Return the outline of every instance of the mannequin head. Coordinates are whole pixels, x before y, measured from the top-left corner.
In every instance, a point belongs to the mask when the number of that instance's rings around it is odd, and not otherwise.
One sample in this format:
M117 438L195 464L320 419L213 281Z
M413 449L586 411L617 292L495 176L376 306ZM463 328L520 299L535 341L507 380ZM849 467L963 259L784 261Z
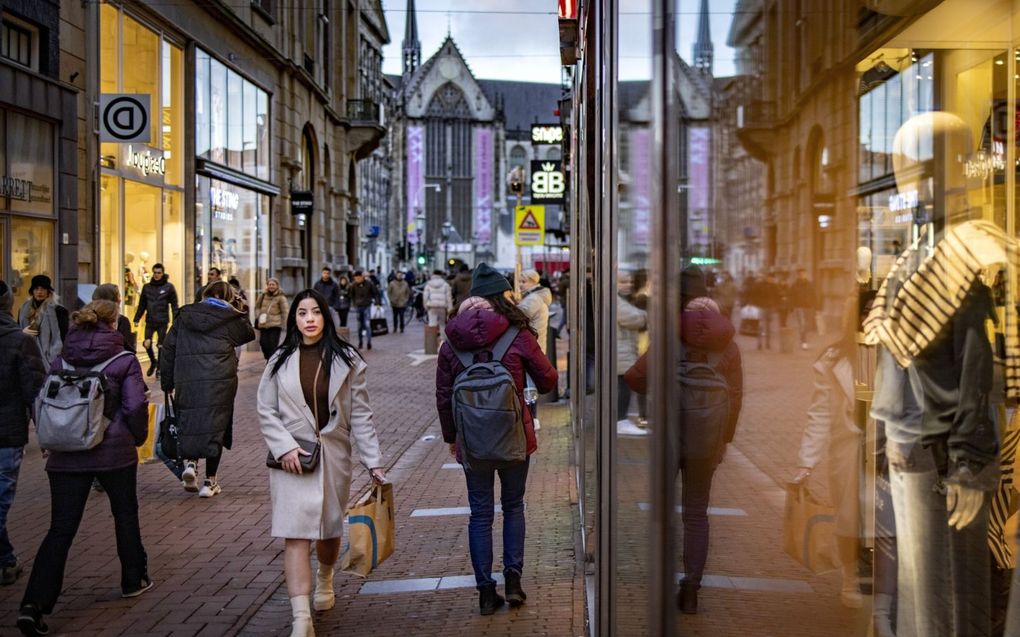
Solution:
M938 111L918 114L907 120L898 130L893 141L892 158L898 192L910 201L917 201L919 205L933 205L938 209L938 199L945 196L945 213L951 215L967 210L966 197L967 179L965 167L974 150L972 134L965 121L953 113ZM932 192L932 176L941 173L941 192Z

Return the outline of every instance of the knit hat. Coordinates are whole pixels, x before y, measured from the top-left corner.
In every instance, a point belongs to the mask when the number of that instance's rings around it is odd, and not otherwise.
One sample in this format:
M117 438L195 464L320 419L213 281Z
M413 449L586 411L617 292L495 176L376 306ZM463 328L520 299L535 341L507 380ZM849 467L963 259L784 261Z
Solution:
M32 291L40 287L44 288L51 292L54 291L50 277L45 275L40 274L32 277L29 291Z
M533 269L529 269L522 271L521 275L522 279L526 280L533 284L540 284L540 276L537 271Z
M0 313L12 314L13 302L13 295L9 286L2 280L0 280Z
M681 295L682 299L691 299L709 296L704 272L697 266L691 265L683 269L681 276Z
M485 263L481 263L475 268L472 279L472 286L470 292L471 296L479 296L484 297L496 295L512 289L510 284L505 277Z

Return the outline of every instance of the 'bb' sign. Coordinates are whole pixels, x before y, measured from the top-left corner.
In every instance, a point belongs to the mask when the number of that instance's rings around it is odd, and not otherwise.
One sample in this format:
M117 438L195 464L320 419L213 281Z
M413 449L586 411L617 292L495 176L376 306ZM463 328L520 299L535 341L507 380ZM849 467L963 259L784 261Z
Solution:
M562 161L558 160L531 161L531 203L562 204L565 200L566 182L564 173L562 169Z

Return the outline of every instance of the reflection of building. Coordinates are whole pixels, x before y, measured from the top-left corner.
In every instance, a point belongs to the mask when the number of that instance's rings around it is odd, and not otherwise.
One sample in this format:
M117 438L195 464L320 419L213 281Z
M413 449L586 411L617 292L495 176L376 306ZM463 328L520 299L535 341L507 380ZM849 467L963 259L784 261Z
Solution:
M390 246L403 236L400 225L394 225L391 210L392 136L387 136L376 149L358 163L358 182L357 205L358 233L360 240L358 265L370 268L380 267L386 273L392 267ZM366 14L362 22L358 78L360 97L380 105L383 121L389 122L393 111L394 86L391 79L382 74L382 47L391 41L382 13Z
M385 34L385 22L377 2L364 0L341 5L330 3L317 10L294 11L276 2L253 2L237 7L199 2L88 4L86 18L100 27L86 32L98 56L94 93L140 93L150 95L152 111L149 141L132 144L101 143L95 219L81 228L93 252L95 280L120 282L130 275L139 285L156 261L162 262L185 296L205 279L209 268L217 266L247 289L261 288L268 276L279 276L286 291L306 286L324 264L336 266L356 258L357 192L356 161L370 154L384 134L377 104L350 80L371 50L359 48L359 36L368 22ZM311 192L312 208L303 215L291 215L290 192Z
M78 175L86 170L80 159L78 115L85 109L76 89L84 85L83 50L72 48L81 40L76 37L59 37L61 33L77 36L76 29L61 12L60 2L4 1L0 15L0 195L0 277L12 286L15 297L15 312L28 295L31 276L44 273L51 277L64 303L73 306L77 293L79 237L77 230ZM72 16L78 9L66 9Z

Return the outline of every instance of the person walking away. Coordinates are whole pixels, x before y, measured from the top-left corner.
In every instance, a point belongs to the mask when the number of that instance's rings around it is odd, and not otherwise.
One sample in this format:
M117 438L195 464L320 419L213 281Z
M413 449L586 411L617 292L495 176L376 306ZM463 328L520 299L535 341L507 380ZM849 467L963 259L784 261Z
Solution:
M440 349L436 377L437 406L444 440L450 447L450 453L464 466L471 512L469 524L469 549L478 592L480 613L489 616L505 603L504 597L499 595L491 574L492 566L495 474L499 474L503 525L503 562L506 599L512 607L519 607L527 598L521 583L524 565L525 527L524 502L530 457L538 448L530 410L526 409L523 392L526 375L532 377L539 393L551 392L558 381L557 373L541 350L527 317L512 302L512 288L505 278L483 262L476 267L470 297L459 306L457 314L446 327L447 340ZM453 383L465 368L461 356L489 355L499 346L502 338L512 327L516 332L500 361L513 379L516 401L522 417L528 456L520 463L495 465L473 461L465 463L453 415Z
M14 500L24 448L28 441L29 419L35 398L42 385L46 369L41 354L33 338L25 334L12 315L13 293L5 281L0 280L0 377L7 380L0 384L0 585L8 586L14 583L22 570L7 532L7 517Z
M367 339L367 349L372 350L371 311L373 304L381 304L381 293L376 284L366 278L362 271L358 270L354 272L354 282L351 288L351 298L353 306L357 312L358 322L358 348L363 347L364 339Z
M738 292L737 287L730 273L724 271L717 281L716 285L713 289L712 297L716 302L720 309L720 313L725 317L732 320L732 313L737 301Z
M264 358L268 361L280 343L282 329L284 325L288 311L288 305L286 297L280 289L279 281L275 278L271 278L267 281L265 289L256 300L256 326L259 331L259 344Z
M348 278L345 275L341 275L338 280L337 289L337 304L336 308L340 327L347 327L348 323L348 318L351 307L351 285Z
M393 330L396 334L399 325L399 331L403 334L405 326L405 318L406 310L411 298L411 290L403 272L397 271L394 276L393 280L389 282L387 290L387 295L393 311Z
M208 278L206 286L200 286L196 292L194 302L198 303L202 301L204 297L204 292L206 288L213 283L221 280L222 276L222 273L220 269L216 267L210 267L208 273Z
M323 267L320 278L312 287L326 299L328 307L332 310L337 310L339 301L339 289L337 283L332 278L332 274L329 267Z
M54 374L65 369L65 363L81 371L109 362L101 374L106 378L105 407L112 417L100 443L89 450L70 452L50 451L46 463L52 505L50 527L38 550L17 617L17 626L25 636L46 635L49 630L42 616L52 613L62 588L68 554L82 519L94 479L98 479L109 499L113 517L117 551L121 564L121 597L137 597L152 587L138 519L137 483L138 448L148 436L148 409L147 390L139 362L135 356L125 354L123 338L116 330L119 308L114 302L102 300L92 302L71 316L73 324L61 353L49 369Z
M817 298L814 286L808 278L804 269L798 269L796 278L791 286L790 297L802 350L808 349L807 337L809 326L813 323L815 311L817 307Z
M117 330L124 339L125 346L125 350L132 353L136 352L137 344L136 336L132 329L131 322L126 316L118 312L117 325ZM116 303L119 309L121 306L121 296L118 286L112 283L106 283L97 286L93 292L92 301L103 300L110 301Z
M145 317L145 324L143 345L149 357L150 365L145 375L150 376L159 371L159 356L157 352L161 353L171 321L176 319L178 314L178 299L176 290L165 271L162 263L155 263L152 269L152 278L143 286L139 298L139 303L133 319L136 330L143 316ZM157 350L153 349L153 335L158 337Z
M751 303L760 309L760 316L758 338L758 349L771 349L771 343L772 325L776 322L778 309L780 301L780 291L774 274L770 273L755 282L751 292Z
M470 295L470 291L473 284L471 272L467 265L463 263L459 265L457 273L455 274L451 283L452 303L453 308L457 306Z
M162 390L167 393L174 392L174 402L180 434L179 453L186 460L181 483L187 492L199 492L199 497L210 498L222 492L217 473L223 449L231 449L234 400L238 385L236 348L254 340L254 331L247 317L235 308L232 286L222 280L206 286L202 302L184 307L169 333L160 365ZM197 463L199 458L206 458L206 478L200 491L197 485Z
M260 428L270 454L282 464L283 470L270 470L270 487L272 506L272 536L284 539L284 571L293 613L292 637L314 636L309 596L312 592L310 545L314 542L319 565L315 581L314 610L329 610L335 603L333 584L334 567L340 551L344 517L352 478L352 438L363 463L377 484L386 480L366 384L367 365L358 352L338 336L325 298L313 289L297 293L287 318L287 336L281 348L274 354L262 375L257 396ZM320 462L311 472L302 472L300 457L309 455L299 444L318 443Z
M726 447L733 440L742 405L743 372L740 352L733 338L735 330L729 319L721 314L715 301L703 295L707 290L701 269L696 266L690 266L682 272L681 295L681 340L686 361L710 364L725 382L727 402L719 422L698 424L701 431L707 431L711 425L714 447L696 454L689 452L684 443L676 444L680 452L677 470L681 474L684 576L677 597L678 608L685 614L696 614L698 606L698 593L702 582L710 544L708 510L711 497L711 484L716 469L725 455ZM646 352L625 375L625 381L632 390L639 393L648 393L647 369L648 357ZM692 424L679 422L684 416L677 415L678 421L668 424L677 435Z
M428 325L438 327L441 340L444 336L447 319L453 308L453 296L451 286L444 280L441 270L435 270L423 290L423 304L428 316Z
M633 280L630 272L620 271L618 275L617 314L616 336L617 346L616 355L618 378L617 433L624 436L644 436L648 434L647 428L641 428L630 420L629 413L631 394L629 387L624 381L624 373L635 363L639 356L638 345L640 333L647 329L647 312L636 307L628 300L633 291Z
M50 277L45 275L36 275L31 280L29 290L30 296L20 308L18 321L24 332L33 338L39 347L45 364L52 362L60 353L69 328L69 315L67 310L59 304L59 299L55 294Z
M536 334L538 343L543 354L547 354L547 346L549 315L549 307L552 301L552 294L548 287L541 286L539 274L536 270L530 269L522 272L519 284L523 295L517 306L528 319L531 327ZM541 428L537 413L537 405L532 396L525 396L530 399L527 404L532 412L535 431ZM533 387L533 383L529 376L526 383L530 391Z

